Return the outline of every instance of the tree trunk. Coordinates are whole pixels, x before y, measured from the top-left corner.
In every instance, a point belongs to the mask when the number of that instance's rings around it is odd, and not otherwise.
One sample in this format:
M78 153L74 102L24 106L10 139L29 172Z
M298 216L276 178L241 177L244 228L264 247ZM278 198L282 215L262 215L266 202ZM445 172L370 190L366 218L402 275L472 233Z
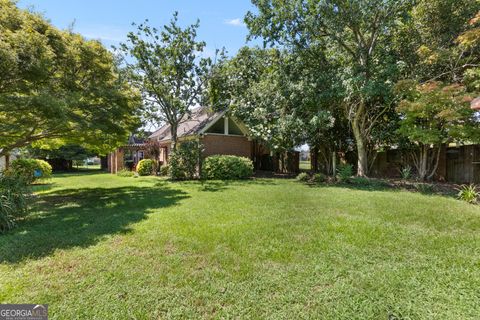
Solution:
M317 147L313 147L310 151L311 169L313 172L317 172L319 171L318 160L318 154L319 152Z
M424 145L421 145L420 150L419 158L417 168L418 176L421 181L423 181L426 179L428 168L428 146Z
M177 139L178 141L177 132L178 128L177 124L170 126L171 134L172 152L175 152L177 148Z
M352 128L354 136L356 142L358 158L357 169L357 175L365 178L368 174L368 159L365 140L359 120L359 115L357 114L352 122Z

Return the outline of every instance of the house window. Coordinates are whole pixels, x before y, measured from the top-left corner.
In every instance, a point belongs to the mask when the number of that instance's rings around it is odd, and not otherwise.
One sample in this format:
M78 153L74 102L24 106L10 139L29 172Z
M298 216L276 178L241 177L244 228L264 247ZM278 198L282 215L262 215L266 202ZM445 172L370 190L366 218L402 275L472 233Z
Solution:
M144 159L144 152L143 151L139 151L138 154L138 159L139 161Z
M207 130L207 133L224 134L225 132L225 122L223 117L220 119Z
M243 135L242 131L240 129L236 123L230 118L228 118L228 133L232 135Z

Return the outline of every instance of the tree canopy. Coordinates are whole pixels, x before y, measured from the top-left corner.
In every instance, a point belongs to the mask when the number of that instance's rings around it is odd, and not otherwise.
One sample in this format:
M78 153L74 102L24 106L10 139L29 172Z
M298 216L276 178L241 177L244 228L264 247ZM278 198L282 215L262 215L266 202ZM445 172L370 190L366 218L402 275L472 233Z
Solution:
M118 71L113 55L97 41L86 40L81 36L68 30L64 31L54 27L40 14L17 8L14 2L7 0L0 0L0 132L0 157L14 149L34 144L43 146L70 143L80 144L99 153L106 153L117 145L125 140L129 132L139 124L135 112L140 105L139 95L132 89Z
M166 123L170 125L173 149L176 150L177 136L177 129L181 121L188 117L191 108L202 102L202 95L206 85L206 79L212 59L201 57L205 46L204 42L196 40L199 21L182 29L178 24L178 14L175 13L169 24L159 29L150 26L148 20L137 26L136 31L128 33L128 43L122 43L119 48L124 57L124 61L127 65L129 80L142 94L143 101L146 108L146 118L156 124Z

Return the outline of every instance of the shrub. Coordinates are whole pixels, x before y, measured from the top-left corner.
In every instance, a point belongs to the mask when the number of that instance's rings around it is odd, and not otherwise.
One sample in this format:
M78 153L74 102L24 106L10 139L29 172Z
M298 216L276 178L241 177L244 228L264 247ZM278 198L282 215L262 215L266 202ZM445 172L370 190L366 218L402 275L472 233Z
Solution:
M26 214L28 209L27 200L28 189L26 184L20 177L4 175L5 176L0 176L0 232L5 232L11 229L15 226L15 221L20 217Z
M133 177L135 173L134 172L127 169L123 169L117 172L117 176L124 177Z
M137 165L136 170L140 176L146 176L154 174L155 165L155 161L151 159L142 159Z
M250 177L253 173L253 164L251 160L244 157L224 155L214 155L206 158L202 169L202 177L206 179L217 180L242 179Z
M6 175L18 178L22 180L25 184L30 184L38 180L51 178L52 172L52 168L49 163L45 161L36 159L17 159L12 162L10 167L6 173Z
M477 190L475 185L471 184L469 185L463 185L460 189L458 194L458 198L469 203L476 203L479 195L479 193Z
M162 167L161 165L160 171L160 175L163 176L167 176L169 171L169 166L167 165L163 165Z
M350 164L343 164L345 165L340 165L337 170L337 178L339 182L349 182L353 174L353 166Z
M404 167L400 170L401 177L403 180L407 180L411 178L412 172L412 167L408 165Z
M327 179L327 178L324 174L320 173L317 173L312 176L311 181L315 183L321 183L326 181Z
M309 180L309 178L310 178L308 174L304 172L301 172L301 173L297 175L296 180L301 182L305 182Z
M169 166L168 173L172 180L183 180L194 179L197 175L197 170L200 165L200 158L202 146L196 141L187 141L181 143L177 148L177 150L171 154L169 162Z

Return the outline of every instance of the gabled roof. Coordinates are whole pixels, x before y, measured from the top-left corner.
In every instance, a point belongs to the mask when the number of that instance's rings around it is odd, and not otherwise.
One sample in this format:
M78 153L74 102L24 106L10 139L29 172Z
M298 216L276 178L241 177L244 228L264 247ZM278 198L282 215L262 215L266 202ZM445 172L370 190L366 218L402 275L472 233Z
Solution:
M215 121L224 115L225 111L217 112L212 112L206 107L200 107L191 111L191 115L185 115L178 127L177 132L177 137L179 138L197 134L201 133L204 128L209 124L214 121ZM171 140L170 125L166 124L153 133L153 134L149 136L149 139L154 139L160 141L167 141Z

